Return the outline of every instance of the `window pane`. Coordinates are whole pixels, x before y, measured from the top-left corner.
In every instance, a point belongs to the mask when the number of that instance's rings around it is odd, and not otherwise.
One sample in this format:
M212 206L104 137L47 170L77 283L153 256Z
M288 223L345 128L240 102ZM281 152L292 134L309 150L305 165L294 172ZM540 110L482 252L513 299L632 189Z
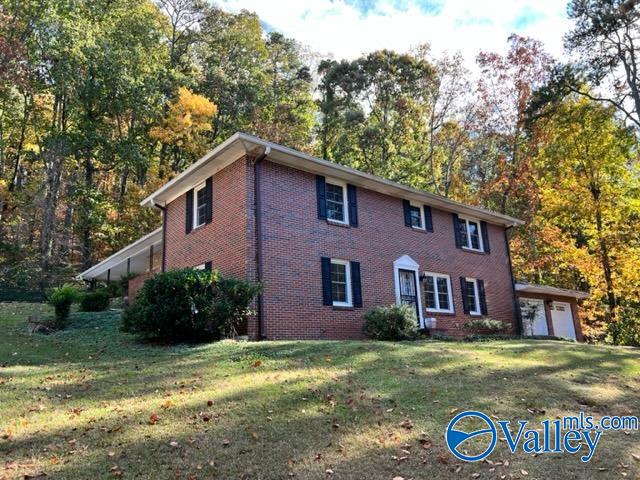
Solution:
M411 222L411 226L413 227L422 228L422 221L420 208L413 206L410 207Z
M335 302L347 302L346 283L346 265L334 263L331 263L331 268L332 299Z
M469 244L467 232L467 224L466 220L461 219L459 222L459 233L461 241L462 246L467 247L469 246Z
M437 288L438 292L439 308L443 310L447 310L450 309L449 303L448 284L447 278L439 277L437 279Z
M426 276L424 284L426 303L426 308L430 308L434 309L437 308L435 295L434 282L434 278L431 276Z
M476 312L478 311L476 298L475 293L475 282L470 281L466 281L467 299L468 308L472 312Z
M469 231L471 244L471 248L478 249L480 249L480 244L479 231L478 224L475 222L470 222L472 221L468 222L469 226Z
M195 206L196 218L196 226L204 224L206 219L206 188L202 188L196 192Z
M332 220L341 221L341 222L345 220L344 211L344 205L343 190L342 186L335 185L327 183L326 186L326 196L327 218Z

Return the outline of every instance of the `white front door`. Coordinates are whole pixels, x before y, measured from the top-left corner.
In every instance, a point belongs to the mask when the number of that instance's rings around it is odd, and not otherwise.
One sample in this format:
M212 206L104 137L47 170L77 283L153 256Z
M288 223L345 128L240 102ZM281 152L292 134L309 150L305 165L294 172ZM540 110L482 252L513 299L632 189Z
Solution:
M575 340L576 338L575 329L570 304L563 302L552 302L550 306L553 326L554 334L556 336Z
M528 336L537 335L544 336L548 335L548 331L545 312L544 304L543 300L526 298L521 298L519 302L520 306L523 329L523 335Z

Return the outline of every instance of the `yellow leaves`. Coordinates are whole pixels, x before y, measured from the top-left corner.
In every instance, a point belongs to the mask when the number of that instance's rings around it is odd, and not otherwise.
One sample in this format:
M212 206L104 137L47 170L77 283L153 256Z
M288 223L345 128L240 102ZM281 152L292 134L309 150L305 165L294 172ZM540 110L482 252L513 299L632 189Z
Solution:
M211 130L211 121L217 112L217 106L203 96L196 94L184 87L179 87L177 98L169 103L169 111L161 126L153 127L150 133L152 137L163 143L193 152L198 149L198 135Z

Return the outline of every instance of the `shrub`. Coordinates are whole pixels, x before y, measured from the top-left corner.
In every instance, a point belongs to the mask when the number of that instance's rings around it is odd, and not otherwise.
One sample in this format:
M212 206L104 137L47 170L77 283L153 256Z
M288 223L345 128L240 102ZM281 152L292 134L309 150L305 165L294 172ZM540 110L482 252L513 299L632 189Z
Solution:
M260 286L244 280L229 278L222 278L218 272L210 272L202 270L182 269L158 274L147 279L137 295L135 302L125 309L123 317L123 329L128 332L168 342L191 342L216 340L235 333L238 324L249 312L249 305L254 297L260 290Z
M54 306L55 312L54 328L63 328L67 323L70 312L71 305L78 299L78 292L76 287L70 284L65 284L62 286L54 289L49 296L49 303Z
M616 321L611 323L607 326L607 341L615 345L619 345L640 347L640 309L638 306L624 305L618 309L618 317Z
M80 298L80 310L87 312L91 312L104 311L109 307L111 295L106 289L99 289L87 292Z
M417 336L417 319L415 309L408 305L388 305L390 306L375 307L366 312L364 319L363 332L367 337L378 340L401 340L412 339Z
M464 325L465 329L476 333L480 332L484 333L491 334L502 332L507 329L507 325L501 321L489 318L477 318L479 319L468 320Z

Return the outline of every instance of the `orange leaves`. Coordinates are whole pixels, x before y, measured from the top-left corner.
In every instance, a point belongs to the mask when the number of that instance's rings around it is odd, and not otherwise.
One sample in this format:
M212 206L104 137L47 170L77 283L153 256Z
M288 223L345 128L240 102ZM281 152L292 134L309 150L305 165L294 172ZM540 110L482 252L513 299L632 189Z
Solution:
M156 413L152 413L149 420L150 424L154 425L159 421L159 417Z
M254 368L260 367L262 365L262 361L260 360L256 360L251 366Z

